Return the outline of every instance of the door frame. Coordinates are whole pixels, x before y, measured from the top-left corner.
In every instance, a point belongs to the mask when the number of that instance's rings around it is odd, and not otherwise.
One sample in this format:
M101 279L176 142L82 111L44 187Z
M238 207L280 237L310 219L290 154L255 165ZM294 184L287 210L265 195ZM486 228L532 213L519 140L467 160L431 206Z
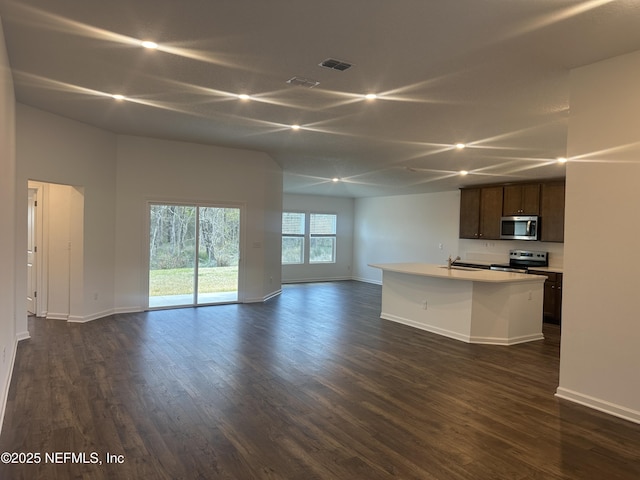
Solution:
M204 207L223 208L234 208L239 209L240 215L239 250L237 289L237 300L229 303L244 303L245 299L245 292L244 283L245 273L244 264L246 220L246 203L223 201L206 201L181 200L162 198L147 198L145 202L144 220L143 224L144 232L142 236L144 242L142 247L144 253L142 271L145 272L141 279L141 292L144 297L144 310L158 310L176 308L188 308L192 307L221 305L223 303L205 304L200 305L194 304L177 306L161 307L149 307L149 286L150 252L149 248L150 240L150 209L151 205L170 205ZM197 282L196 280L195 287L197 290Z
M27 191L31 190L35 190L37 203L34 226L35 230L35 244L37 247L37 254L35 280L37 296L35 303L36 307L34 312L37 317L47 317L47 296L48 286L46 282L47 274L47 258L48 252L45 240L47 233L45 230L46 226L45 217L45 210L47 190L47 184L42 182L28 180Z
M37 226L38 212L38 188L28 187L28 196L27 247L27 313L36 315L38 311L38 283L37 278L39 269L38 268L39 259L38 258L38 247L37 236L38 230Z

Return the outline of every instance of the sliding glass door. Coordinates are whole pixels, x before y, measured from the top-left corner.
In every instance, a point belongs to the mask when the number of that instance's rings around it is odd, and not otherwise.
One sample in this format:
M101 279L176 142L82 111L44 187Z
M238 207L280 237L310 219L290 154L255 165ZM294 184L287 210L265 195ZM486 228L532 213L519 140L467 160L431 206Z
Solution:
M156 308L237 302L238 298L238 282L240 251L240 209L235 207L196 205L158 204L149 204L149 308Z
M199 207L199 237L197 304L228 302L233 302L237 301L240 234L240 212L239 208L205 207Z

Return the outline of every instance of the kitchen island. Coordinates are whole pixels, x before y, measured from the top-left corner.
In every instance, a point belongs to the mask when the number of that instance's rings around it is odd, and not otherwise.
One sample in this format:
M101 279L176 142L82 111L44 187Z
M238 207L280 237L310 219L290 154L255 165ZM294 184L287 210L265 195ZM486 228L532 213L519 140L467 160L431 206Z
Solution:
M543 294L544 276L459 267L451 267L419 263L396 263L392 264L369 264L382 270L382 305L381 318L397 322L469 343L508 345L544 339L542 330L543 316Z

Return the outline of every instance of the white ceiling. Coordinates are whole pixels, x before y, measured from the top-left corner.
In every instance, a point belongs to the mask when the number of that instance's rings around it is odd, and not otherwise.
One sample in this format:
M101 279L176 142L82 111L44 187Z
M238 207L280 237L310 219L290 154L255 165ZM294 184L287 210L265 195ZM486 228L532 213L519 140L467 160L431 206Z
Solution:
M0 11L18 101L117 133L253 149L269 153L284 169L285 192L359 197L446 190L465 185L564 176L564 167L554 160L565 155L569 104L569 69L640 49L640 0L316 0L0 0ZM354 67L341 72L317 65L328 57L348 62ZM294 75L321 82L312 90L285 83ZM141 48L140 40L153 40L159 44L157 51ZM377 100L364 100L365 93L378 93ZM110 94L123 94L127 99L116 102ZM253 100L239 100L237 94L250 94ZM453 147L458 141L468 144L462 151ZM291 124L300 124L301 130L290 130Z

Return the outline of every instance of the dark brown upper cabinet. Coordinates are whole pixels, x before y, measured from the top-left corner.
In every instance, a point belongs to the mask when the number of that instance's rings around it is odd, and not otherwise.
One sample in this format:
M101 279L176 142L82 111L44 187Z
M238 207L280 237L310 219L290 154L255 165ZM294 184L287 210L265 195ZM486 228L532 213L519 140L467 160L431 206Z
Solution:
M500 238L500 220L502 216L527 215L540 215L540 233L539 240L547 242L564 242L565 181L561 179L554 179L538 183L504 184L488 185L477 187L461 188L460 209L460 238L496 240Z
M461 189L460 216L460 238L481 239L490 239L494 240L500 238L500 219L502 215L503 187L501 186Z
M541 211L540 213L541 219L540 240L550 242L564 242L565 200L565 183L555 182L553 183L543 183L541 187Z
M503 209L503 216L529 215L540 215L540 184L521 184L519 185L508 185L504 186Z
M479 238L480 200L480 188L469 188L460 190L461 197L460 200L460 223L459 238Z

